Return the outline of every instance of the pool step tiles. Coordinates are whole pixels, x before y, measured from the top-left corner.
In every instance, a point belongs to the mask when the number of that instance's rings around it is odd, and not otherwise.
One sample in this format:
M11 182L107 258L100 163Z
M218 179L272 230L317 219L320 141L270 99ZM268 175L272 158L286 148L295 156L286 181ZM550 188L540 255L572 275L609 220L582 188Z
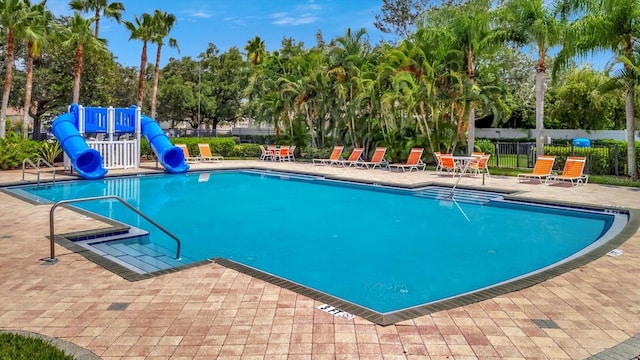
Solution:
M112 261L141 274L172 268L177 266L184 265L184 262L175 259L175 250L171 250L157 245L150 241L148 232L138 229L132 229L131 233L126 234L95 239L84 241L77 241L76 244L84 247Z
M459 202L483 205L489 203L489 202L498 198L502 198L503 194L465 189L455 189L453 192L453 199ZM452 200L452 192L451 188L441 187L430 187L425 189L417 191L413 194L416 196L440 200Z

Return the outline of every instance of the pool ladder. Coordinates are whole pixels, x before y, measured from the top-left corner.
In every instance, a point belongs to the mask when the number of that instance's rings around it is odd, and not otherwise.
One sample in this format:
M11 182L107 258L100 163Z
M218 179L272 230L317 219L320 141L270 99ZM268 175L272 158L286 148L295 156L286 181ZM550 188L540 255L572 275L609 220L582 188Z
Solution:
M25 180L26 166L28 164L35 169L36 169L37 175L37 183L39 186L40 180L40 176L41 172L40 167L41 163L52 169L53 173L53 183L55 183L55 167L48 162L42 158L39 158L36 163L33 163L29 158L25 158L23 161L22 168L22 178L23 182Z
M109 199L113 199L118 201L142 217L163 232L176 241L177 245L176 255L176 259L180 260L181 241L176 236L141 212L130 204L118 196L114 195L104 195L106 196L89 197L58 201L51 207L49 219L50 219L50 258L44 260L50 263L58 262L55 256L54 239L55 239L54 224L54 213L56 208L61 205L72 203Z

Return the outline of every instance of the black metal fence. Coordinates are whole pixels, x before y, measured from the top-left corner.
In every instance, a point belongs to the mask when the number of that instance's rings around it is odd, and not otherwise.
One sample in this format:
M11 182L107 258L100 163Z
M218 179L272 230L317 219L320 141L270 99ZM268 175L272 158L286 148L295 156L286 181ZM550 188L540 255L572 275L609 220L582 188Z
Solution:
M556 162L554 168L561 171L567 156L585 156L587 159L585 167L585 173L599 175L614 175L618 176L627 174L627 158L626 149L620 149L618 145L602 146L594 146L584 147L569 145L544 145L544 155L556 155ZM536 157L536 147L535 142L496 142L494 145L494 151L488 165L493 166L507 168L531 168L534 166Z

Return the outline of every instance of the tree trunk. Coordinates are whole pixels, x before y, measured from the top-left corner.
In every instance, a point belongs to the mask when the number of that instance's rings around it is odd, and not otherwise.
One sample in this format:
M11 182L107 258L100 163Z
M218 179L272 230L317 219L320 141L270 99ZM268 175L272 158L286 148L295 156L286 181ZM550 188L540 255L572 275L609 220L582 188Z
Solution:
M469 116L467 132L468 132L468 155L471 155L475 150L475 109L472 103L469 103Z
M158 44L157 50L156 59L154 70L154 77L152 94L151 107L151 117L156 120L157 93L158 91L159 73L159 64L161 56L161 49L162 45Z
M634 94L634 88L630 87L626 92L625 103L626 126L627 134L627 146L628 168L628 174L634 181L638 177L636 169L637 169L636 151L635 142L635 117Z
M468 124L467 133L468 131L467 152L470 156L475 150L475 111L473 103L475 99L467 99L469 107ZM474 63L474 56L473 52L470 48L467 52L467 76L469 83L470 91L475 91L474 87L475 83L474 78L475 78Z
M12 29L9 29L7 36L7 55L6 64L5 83L4 85L2 101L0 117L0 139L6 137L6 116L11 88L12 76L14 57L14 34Z
M138 93L137 106L141 108L142 106L144 94L144 85L145 71L147 60L147 41L144 41L142 50L140 72L139 76Z
M29 42L27 46L28 48L26 74L25 97L23 108L23 138L27 138L28 131L27 130L29 122L29 110L31 106L32 91L33 71L33 55L32 57L33 49L33 43ZM36 129L34 125L32 138L36 139ZM39 127L37 130L39 136Z
M99 32L100 14L100 10L102 10L98 7L95 12L95 32L94 34L97 39L98 37Z
M536 81L535 87L536 97L536 129L535 133L536 143L536 152L537 156L544 155L544 121L544 91L545 72L537 69L535 82Z
M35 115L35 113L33 119L34 129L40 129L41 127L41 119L40 115ZM40 131L36 132L34 130L32 138L37 141L41 140Z
M74 81L73 99L72 103L79 104L80 83L83 64L83 44L81 43L77 45L75 57Z

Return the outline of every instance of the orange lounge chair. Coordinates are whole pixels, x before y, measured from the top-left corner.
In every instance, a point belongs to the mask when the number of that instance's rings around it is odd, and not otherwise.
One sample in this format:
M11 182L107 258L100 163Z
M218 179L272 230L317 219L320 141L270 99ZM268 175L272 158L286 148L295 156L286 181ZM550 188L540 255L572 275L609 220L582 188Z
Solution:
M472 162L468 165L468 167L467 171L475 173L475 175L479 175L482 173L486 173L490 178L490 175L488 167L488 162L490 158L490 154L486 154L485 156L484 154L479 156L473 155L471 156L477 157L477 160Z
M441 152L438 151L433 153L434 159L436 163L436 167L435 171L437 175L441 170L441 159L440 161Z
M200 143L198 145L200 153L200 157L199 157L201 161L210 161L217 162L223 160L224 158L223 156L215 155L213 155L209 144L207 143Z
M442 175L446 169L447 175L454 175L461 170L460 166L454 159L452 154L438 154L436 157L438 161L438 164L436 168L436 175Z
M586 162L586 157L567 157L562 174L558 175L552 175L546 178L548 183L557 183L561 181L571 181L572 186L576 186L580 184L587 184L588 180L588 175L584 174L584 169Z
M272 153L267 151L263 145L259 145L261 151L260 160L264 160L262 161L269 160L273 160L273 155Z
M357 166L358 163L362 161L362 156L364 149L362 148L354 148L348 158L349 159L337 161L339 162L337 163L343 166L353 166L351 165Z
M324 165L329 165L338 164L341 160L342 162L341 156L344 146L334 146L329 158L327 159L312 159L313 164Z
M389 164L388 167L391 168L395 168L402 169L403 173L408 169L410 173L413 169L420 170L424 170L426 167L426 163L422 162L421 157L424 150L423 148L412 148L406 163L404 164Z
M296 145L292 145L290 146L289 147L289 160L291 161L295 161L295 153Z
M519 182L528 181L535 179L538 179L541 184L544 180L546 181L549 176L553 175L553 167L555 160L555 156L548 156L544 155L538 157L534 166L533 173L522 173L517 175Z
M175 144L175 146L179 147L183 152L186 162L197 162L201 159L198 157L194 157L190 156L190 154L188 148L186 144Z
M285 161L291 161L291 156L290 147L288 146L280 146L280 147L276 152L275 160L278 160L282 162Z
M367 168L367 169L371 166L372 169L375 169L376 166L382 168L383 166L387 167L389 163L385 159L384 157L386 153L387 147L377 147L375 150L373 155L370 161L362 161L357 164L360 165Z

